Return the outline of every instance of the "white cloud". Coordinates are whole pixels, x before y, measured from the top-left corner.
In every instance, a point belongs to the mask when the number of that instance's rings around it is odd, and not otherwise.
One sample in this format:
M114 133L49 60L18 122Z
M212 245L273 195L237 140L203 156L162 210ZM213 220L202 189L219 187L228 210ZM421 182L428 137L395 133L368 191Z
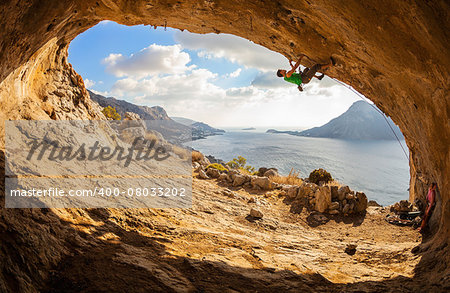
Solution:
M235 78L239 76L242 70L243 69L239 68L233 72L230 73L225 75L225 77L231 78Z
M305 127L318 126L343 113L357 98L354 94L327 77L320 81L313 79L305 88L305 92L299 92L296 86L286 82L276 76L276 69L289 67L288 62L283 56L238 37L227 35L197 35L177 32L175 37L181 45L168 46L152 45L132 55L111 54L103 60L108 71L121 78L115 82L109 92L103 93L125 99L134 103L150 106L158 105L164 107L169 115L185 117L205 122L213 126L287 126L301 125ZM195 65L187 66L191 60L189 54L182 51L183 48L199 50L198 54L207 58L226 58L245 67L258 69L260 72L249 85L225 89L213 84L220 76L208 70L195 68ZM237 78L242 74L242 67L235 71L222 75L222 78Z
M95 81L90 80L88 79L84 79L84 83L86 88L90 89L96 84Z
M190 33L185 31L186 32L175 32L175 40L185 48L193 50L201 50L198 54L200 57L211 58L225 58L231 61L242 65L248 67L256 68L262 71L271 71L288 66L288 62L286 58L280 54L242 38L236 36L225 34L209 34L203 35Z
M90 90L95 94L101 95L106 97L110 96L110 92L106 91L99 91L92 89Z
M153 44L148 47L143 49L136 53L129 56L124 56L121 54L116 54L112 53L101 61L106 65L106 70L118 77L136 77L141 78L161 74L171 74L182 73L193 68L193 66L188 67L187 65L190 61L190 57L188 53L182 51L181 45L165 46Z
M208 81L218 76L206 69L197 69L186 73L163 76L156 76L146 79L141 79L127 78L116 81L112 88L112 93L118 96L127 96L125 97L140 96L141 101L150 97L152 102L156 101L167 102L185 99L205 99L209 100L224 96L224 90Z

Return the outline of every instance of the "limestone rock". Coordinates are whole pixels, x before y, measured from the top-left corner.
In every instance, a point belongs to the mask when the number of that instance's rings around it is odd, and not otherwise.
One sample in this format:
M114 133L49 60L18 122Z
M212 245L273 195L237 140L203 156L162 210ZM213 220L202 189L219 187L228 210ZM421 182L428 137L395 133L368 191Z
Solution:
M290 186L287 190L287 196L292 199L296 198L296 197L298 193L298 188L300 187L296 186Z
M303 182L301 186L299 187L298 191L297 198L307 198L305 197L313 196L317 188L317 185L310 183Z
M350 204L347 203L347 205L346 203L342 210L343 215L344 214L347 214L349 212L350 208Z
M264 190L268 190L271 189L271 183L269 179L270 178L265 177L253 176L251 179L251 183L253 187L258 187Z
M200 170L199 171L199 178L202 179L209 179L209 178L205 172L206 171Z
M208 168L206 172L207 175L212 178L219 178L220 174L220 171L214 168Z
M408 146L412 147L410 165L411 174L410 201L426 195L425 182L437 181L441 194L442 214L434 213L440 233L434 236L429 247L435 249L448 242L449 215L448 210L450 195L450 165L447 154L442 152L448 149L450 133L448 107L448 88L447 83L450 67L448 56L448 1L387 1L381 5L375 0L361 5L354 1L343 1L337 4L332 1L325 1L312 5L308 2L296 2L295 8L287 1L278 1L276 5L269 1L186 1L181 4L152 1L108 1L58 1L53 5L40 5L40 1L3 1L0 20L2 49L0 61L0 95L2 99L1 120L14 119L105 119L97 106L93 105L82 79L67 62L68 46L75 37L100 21L106 19L127 25L156 24L182 29L197 33L233 33L294 59L300 51L316 62L327 60L332 53L339 62L326 73L348 84L372 100L398 124L404 133ZM23 287L37 292L45 282L43 274L30 275L13 258L1 254L17 281L10 288L2 286L3 291L13 291ZM47 250L36 251L43 257L31 259L37 264L36 270L44 272L59 261L70 248L52 243ZM19 234L28 234L35 238L50 239L44 229L27 229L27 224L8 225L7 218L27 219L23 210L0 212L1 224L7 225ZM424 259L423 263L433 263L435 268L449 267L442 255L448 255L450 245L436 253L429 253L433 258ZM386 11L395 16L396 24L380 19ZM51 93L58 88L65 95L61 97ZM57 225L54 230L58 239L61 229ZM303 65L311 66L313 61L305 60ZM37 249L45 245L31 245ZM425 82L416 82L419 76ZM430 69L423 75L424 68ZM73 238L70 234L63 238Z
M369 200L368 202L368 206L381 207L383 207L379 204L374 200Z
M233 182L235 178L235 176L240 174L238 170L232 169L233 170L229 170L228 175L230 183L231 182Z
M338 186L332 186L330 187L331 191L332 200L338 200Z
M327 186L323 186L325 187L319 187L315 193L315 210L321 213L325 212L328 208L331 203L331 192L329 187Z
M222 192L222 194L231 198L236 198L236 194L229 189L224 189Z
M244 184L247 180L248 178L244 175L236 174L234 178L233 185L234 186L240 186Z
M358 213L366 210L368 206L368 201L367 197L364 193L360 192L357 192L356 195L356 202L355 206L354 211Z
M347 186L343 186L338 189L338 197L339 201L341 201L345 199L347 193L350 193L350 188Z
M254 218L259 219L263 217L263 213L258 209L254 208L251 208L250 212L250 216Z
M271 177L278 176L278 171L277 173L276 169L270 169L266 171L263 175L265 177Z
M339 202L331 202L330 206L329 204L329 208L330 212L332 210L338 210L339 208Z

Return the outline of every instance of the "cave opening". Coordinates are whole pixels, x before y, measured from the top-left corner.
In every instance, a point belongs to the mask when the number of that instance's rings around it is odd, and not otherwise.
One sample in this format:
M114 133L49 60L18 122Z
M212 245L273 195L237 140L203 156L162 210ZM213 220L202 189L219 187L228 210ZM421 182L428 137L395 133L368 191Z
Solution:
M423 197L429 182L436 181L440 189L439 210L432 222L433 232L416 250L415 263L404 274L389 274L389 268L373 264L390 262L393 269L405 269L404 262L411 246L402 242L407 236L399 230L395 233L382 235L386 245L374 247L370 240L363 241L356 247L350 246L359 236L335 226L334 241L326 242L308 229L298 231L287 213L278 214L278 220L286 216L287 221L275 222L270 210L264 215L267 221L244 221L236 215L246 213L249 209L217 199L217 194L207 193L208 202L197 203L201 212L190 214L189 224L178 230L173 223L180 223L181 212L141 211L141 215L115 210L1 210L2 220L0 231L4 238L2 256L6 264L2 268L1 291L16 291L28 289L49 290L48 284L60 289L127 290L131 289L176 290L183 288L220 291L226 283L230 290L265 288L269 291L304 288L311 290L366 290L401 291L448 289L448 217L450 210L448 195L449 154L448 149L449 127L442 122L448 120L448 86L446 82L450 62L447 55L448 24L444 15L448 10L448 4L441 2L414 3L390 2L381 7L377 1L314 4L309 1L296 3L294 7L289 1L241 3L237 1L171 2L166 3L91 1L80 3L65 0L53 5L38 2L2 3L2 11L9 13L1 22L4 29L0 75L1 119L97 119L101 117L92 107L83 83L65 59L68 43L80 33L104 19L111 19L127 25L148 24L187 29L199 33L222 32L244 37L293 59L301 50L316 60L324 60L334 53L341 64L332 75L355 88L369 98L401 127L410 151L410 200ZM273 265L261 242L249 241L268 231L278 231L269 248L272 252L277 251L278 266ZM225 220L230 215L234 216L232 223L238 225L249 222L253 225L242 234L229 235L236 229ZM203 223L224 227L220 232L209 234L197 232ZM214 187L207 182L195 181L201 191L211 191ZM95 268L95 273L86 277L85 270L87 262ZM304 241L321 240L305 250ZM354 278L356 271L365 272L363 279ZM358 231L370 238L374 230ZM326 257L328 253L340 256L336 261ZM240 198L239 192L231 194L226 191L228 197ZM121 270L103 270L113 264ZM356 229L363 229L357 222L349 222ZM231 257L237 265L224 264ZM336 265L348 268L345 272L337 270ZM402 250L404 254L391 250L393 246ZM368 248L377 253L366 254ZM30 269L40 273L31 275ZM298 234L304 237L299 243ZM169 235L179 235L176 240ZM166 219L163 225L158 219Z
M216 129L226 128L225 135L203 140L194 140L189 146L225 162L243 155L249 165L257 168L266 166L277 168L282 175L287 176L293 169L306 178L314 169L323 168L330 171L336 181L367 193L369 199L386 206L408 198L409 174L408 155L400 153L405 142L400 130L391 120L383 121L383 113L364 97L327 76L321 81L315 79L305 86L305 93L299 92L294 86L283 81L275 75L276 69L289 66L285 57L242 38L224 34L212 34L200 35L170 28L146 26L123 26L111 21L104 21L75 38L69 48L69 61L84 80L85 86L95 94L90 96L103 107L110 106L104 97L110 97L142 106L161 107L169 116L184 122L189 121L206 123ZM291 134L326 124L347 111L346 121L334 126L335 134L329 132L321 136L326 138L321 140L307 137L263 134L269 130L286 131ZM239 146L229 146L238 141L242 142ZM397 134L403 141L395 141Z

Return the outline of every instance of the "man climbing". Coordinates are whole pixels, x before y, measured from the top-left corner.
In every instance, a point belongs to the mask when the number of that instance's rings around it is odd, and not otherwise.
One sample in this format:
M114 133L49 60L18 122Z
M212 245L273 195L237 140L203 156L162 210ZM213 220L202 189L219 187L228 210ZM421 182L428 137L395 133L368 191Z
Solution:
M301 54L298 61L293 66L291 60L289 60L290 65L292 70L287 71L280 68L277 72L277 77L284 77L284 80L291 83L297 84L299 91L303 91L302 84L306 84L310 82L313 77L314 77L320 80L324 77L324 74L318 76L314 75L319 71L325 70L335 64L335 60L331 57L330 59L330 63L326 64L316 64L310 68L306 68L298 73L294 72L300 65L301 60L306 55Z
M429 188L428 193L426 199L427 203L427 207L425 213L421 226L418 230L419 232L423 233L424 230L427 225L429 218L430 217L435 205L435 201L436 189L437 184L433 182Z

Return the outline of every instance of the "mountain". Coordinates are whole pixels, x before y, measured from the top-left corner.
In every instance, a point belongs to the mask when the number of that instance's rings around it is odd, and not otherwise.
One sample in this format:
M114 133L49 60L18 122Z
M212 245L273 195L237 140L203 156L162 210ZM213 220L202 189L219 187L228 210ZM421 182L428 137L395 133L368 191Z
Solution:
M206 138L207 136L218 135L225 133L225 131L220 129L214 128L207 124L206 123L194 121L194 120L182 117L171 117L173 120L184 125L192 127L192 134L193 140L197 139Z
M151 107L145 106L139 106L123 100L119 100L112 97L106 97L94 93L90 91L88 91L92 100L97 103L102 107L110 106L115 108L116 110L123 118L126 112L131 112L139 115L141 119L146 121L147 127L161 133L166 140L177 145L187 141L197 139L193 134L191 137L191 128L175 121L170 118L162 107L158 106ZM162 124L156 123L152 123L153 120L161 120L166 121Z
M128 102L123 100L119 100L112 97L105 97L101 95L96 94L88 90L89 93L92 100L98 103L101 107L105 107L109 106L114 107L119 114L124 117L125 112L132 112L138 114L142 120L171 120L164 109L159 106L150 107L146 106L139 106Z
M182 117L169 117L173 120L179 123L183 124L187 126L189 126L195 123L197 121L194 121L194 120Z
M164 120L171 121L166 125L169 127L164 130L168 136L168 140L177 144L180 141L185 141L186 134L192 132L192 140L201 139L213 135L221 134L225 132L224 130L214 128L204 123L181 117L169 117L164 109L159 106L147 107L149 106L139 106L123 100L119 100L113 97L105 97L88 90L91 98L94 102L98 103L101 107L105 107L109 106L114 107L119 114L124 117L126 112L130 112L138 114L142 120Z
M368 103L364 101L357 101L344 113L336 118L333 119L324 125L299 132L300 131L278 131L271 129L266 132L271 133L285 133L293 135L302 136L315 137L334 138L354 140L391 140L396 139L392 131L387 124L385 119ZM388 119L389 123L399 138L403 140L403 136L398 126L397 127L389 117Z

